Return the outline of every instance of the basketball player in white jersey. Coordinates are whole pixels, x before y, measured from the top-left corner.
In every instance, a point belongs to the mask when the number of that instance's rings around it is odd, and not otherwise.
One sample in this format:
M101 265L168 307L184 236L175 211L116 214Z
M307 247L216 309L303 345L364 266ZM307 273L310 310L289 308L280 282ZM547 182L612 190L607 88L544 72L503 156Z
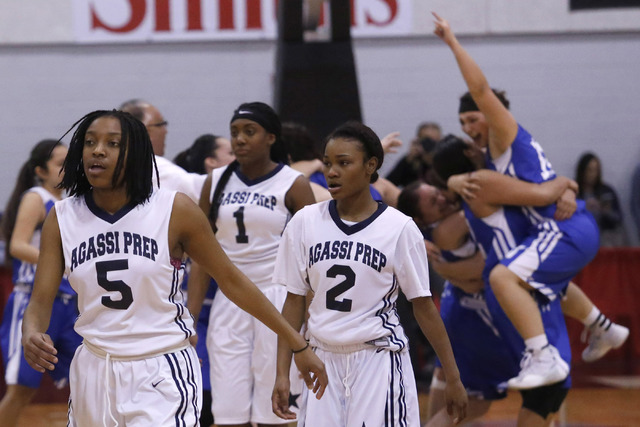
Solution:
M243 103L236 109L230 122L231 145L237 160L227 167L214 170L204 185L200 206L207 213L222 248L234 264L249 277L275 306L280 309L286 296L286 289L271 282L276 255L283 231L291 216L304 206L315 202L308 180L299 172L287 167L288 155L281 137L281 123L275 111L269 106L260 102ZM275 376L277 338L274 333L242 311L223 294L217 293L212 304L207 340L211 369L212 409L216 425L248 425L253 422L263 426L287 423L272 413L271 395ZM190 280L202 280L197 267L190 271ZM191 292L189 298L197 298Z
M324 171L333 200L308 206L295 215L287 227L280 246L273 281L285 285L288 293L282 314L298 329L305 318L305 295L310 291L315 292L309 308L308 329L310 345L326 365L330 383L322 400L307 398L300 410L298 426L420 426L416 385L408 351L408 342L396 312L395 303L400 290L412 301L414 313L420 326L441 359L446 378L447 403L456 422L463 421L466 412L467 398L443 323L431 298L426 252L422 236L414 222L399 211L373 199L369 190L369 183L376 180L383 158L383 151L379 139L371 129L359 123L350 122L336 129L328 139L324 152ZM281 339L278 348L278 371L272 399L274 412L285 419L293 419L293 414L288 410L290 351Z
M44 223L40 255L31 302L26 309L23 326L25 357L32 367L40 371L53 370L58 361L57 352L46 332L57 285L65 271L78 295L79 317L75 327L84 340L72 360L70 380L69 424L73 426L100 425L197 425L201 402L201 374L193 345L195 336L192 316L183 304L179 286L183 270L183 257L187 253L218 281L220 288L229 298L273 328L295 349L304 348L305 342L262 294L226 257L197 206L182 193L153 189L153 151L144 125L129 114L114 110L91 112L79 121L64 164L65 177L61 184L72 197L56 204ZM308 384L321 395L327 383L323 365L310 351L302 351L296 361Z

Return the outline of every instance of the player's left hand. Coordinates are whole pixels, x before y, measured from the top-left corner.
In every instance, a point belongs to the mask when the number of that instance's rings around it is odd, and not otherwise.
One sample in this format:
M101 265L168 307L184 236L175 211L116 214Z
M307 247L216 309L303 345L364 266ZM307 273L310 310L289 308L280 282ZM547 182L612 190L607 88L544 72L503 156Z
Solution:
M447 412L455 424L461 423L467 416L468 397L466 391L460 380L447 382L445 393L447 405Z
M571 217L577 209L576 194L573 190L567 188L556 203L556 211L554 217L555 220L560 221L565 220Z
M58 361L57 355L57 351L54 346L53 342L49 335L45 333L34 332L24 334L22 340L25 359L32 368L39 372L43 373L47 370L51 371L55 369L55 365Z
M328 384L328 378L324 364L313 351L310 346L303 351L294 354L294 361L308 389L314 394L315 394L317 399L321 398Z

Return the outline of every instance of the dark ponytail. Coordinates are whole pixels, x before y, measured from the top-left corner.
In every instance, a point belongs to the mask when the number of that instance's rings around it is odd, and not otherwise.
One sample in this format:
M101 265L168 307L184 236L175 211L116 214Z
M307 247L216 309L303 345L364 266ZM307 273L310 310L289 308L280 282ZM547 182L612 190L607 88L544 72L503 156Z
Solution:
M51 158L52 153L55 147L62 144L59 140L51 139L45 139L36 144L31 151L29 159L24 163L19 172L14 188L5 208L2 219L1 225L2 235L6 242L5 254L7 262L11 259L9 251L11 239L16 220L18 210L23 194L29 189L37 185L38 181L35 170L37 166L46 170L48 162Z

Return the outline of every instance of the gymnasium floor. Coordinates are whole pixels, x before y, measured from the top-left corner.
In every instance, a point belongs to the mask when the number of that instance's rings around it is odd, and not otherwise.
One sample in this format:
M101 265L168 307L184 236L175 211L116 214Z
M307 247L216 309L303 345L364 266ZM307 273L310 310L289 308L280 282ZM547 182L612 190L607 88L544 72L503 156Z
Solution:
M582 387L572 389L568 396L563 409L555 423L556 426L579 427L627 427L640 426L640 376L636 377L593 377L592 381L610 384L606 386ZM61 427L66 426L67 405L63 403L31 404L22 417L18 427ZM516 425L514 418L520 405L520 397L518 393L510 393L507 399L494 403L490 411L481 422L477 422L473 425L477 427L511 427ZM421 408L426 410L426 395L421 395Z

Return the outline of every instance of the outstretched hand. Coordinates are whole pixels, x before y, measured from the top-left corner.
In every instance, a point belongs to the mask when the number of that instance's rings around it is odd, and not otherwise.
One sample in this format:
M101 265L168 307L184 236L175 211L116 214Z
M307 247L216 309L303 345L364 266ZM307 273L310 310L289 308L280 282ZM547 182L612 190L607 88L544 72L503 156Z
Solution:
M328 383L328 379L324 364L312 350L310 346L299 353L294 354L294 361L308 389L314 394L315 394L317 399L321 398L325 390Z
M54 371L55 365L58 361L57 352L49 335L44 333L38 333L34 332L23 335L22 343L24 350L24 357L30 366L37 371L43 373L47 370Z
M394 153L398 151L397 147L403 146L403 141L397 137L401 134L397 132L392 132L387 135L381 139L381 143L385 154Z
M431 13L435 18L434 22L435 24L434 34L437 36L449 45L455 40L455 36L452 31L447 20L444 19L434 12Z

